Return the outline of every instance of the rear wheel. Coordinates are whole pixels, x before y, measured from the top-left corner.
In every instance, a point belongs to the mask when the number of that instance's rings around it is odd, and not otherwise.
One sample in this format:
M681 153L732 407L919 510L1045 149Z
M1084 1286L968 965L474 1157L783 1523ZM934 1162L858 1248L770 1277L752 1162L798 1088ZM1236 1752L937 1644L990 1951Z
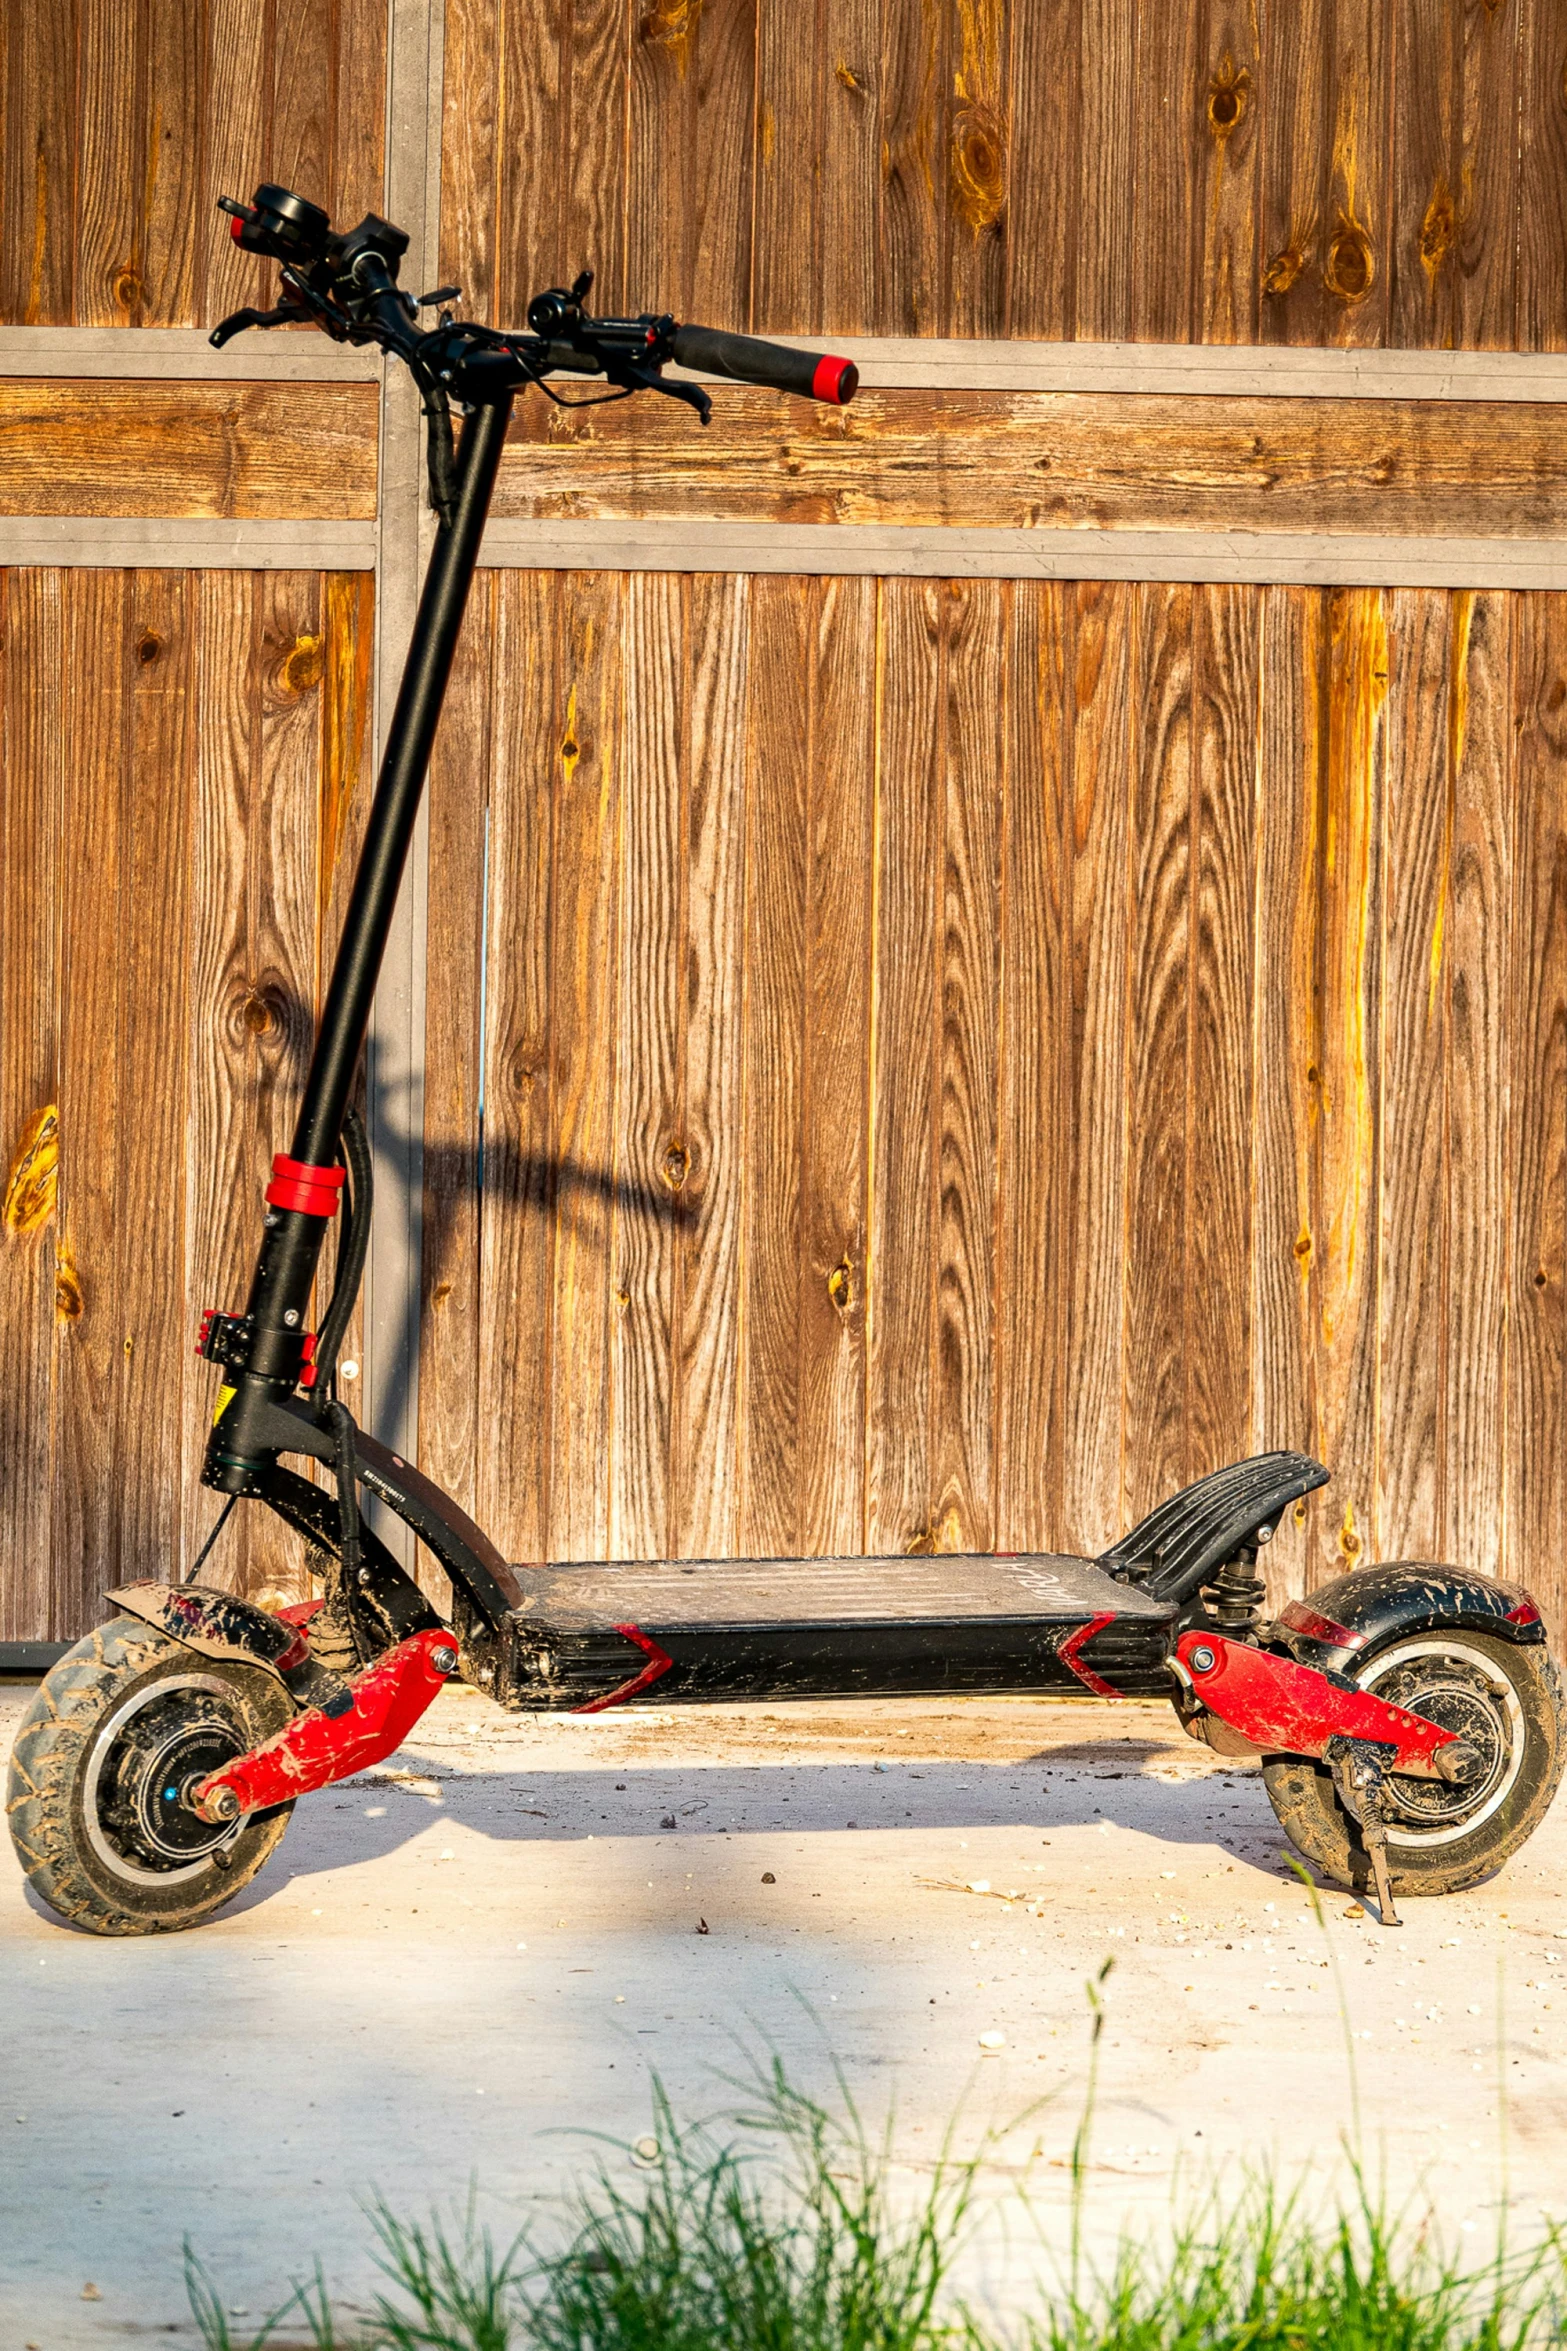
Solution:
M81 1641L51 1670L18 1733L11 1758L7 1807L13 1841L33 1889L65 1920L100 1935L169 1931L197 1924L226 1904L255 1876L284 1834L291 1805L219 1826L202 1821L184 1799L195 1781L280 1730L294 1713L293 1701L272 1675L235 1661L210 1659L129 1618L118 1618Z
M1411 1896L1457 1892L1489 1876L1526 1841L1547 1811L1567 1760L1561 1682L1544 1645L1522 1647L1484 1635L1441 1630L1392 1640L1358 1660L1354 1677L1360 1686L1459 1735L1475 1750L1475 1767L1463 1785L1391 1774L1383 1801L1393 1893ZM1275 1813L1293 1844L1333 1882L1364 1892L1371 1886L1370 1861L1357 1823L1342 1809L1328 1767L1298 1757L1266 1760L1262 1773Z

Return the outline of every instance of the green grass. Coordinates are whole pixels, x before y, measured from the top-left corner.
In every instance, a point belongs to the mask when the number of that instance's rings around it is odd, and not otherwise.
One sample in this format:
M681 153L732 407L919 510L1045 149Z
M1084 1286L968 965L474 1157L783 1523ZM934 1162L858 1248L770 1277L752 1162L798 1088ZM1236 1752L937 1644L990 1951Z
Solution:
M1390 2213L1348 2157L1345 2197L1324 2216L1260 2178L1230 2193L1222 2182L1178 2204L1160 2244L1128 2238L1104 2271L1085 2252L1091 2098L1073 2150L1069 2242L1045 2265L1031 2314L1006 2324L966 2310L952 2285L954 2264L984 2206L976 2197L986 2148L966 2160L943 2148L914 2200L891 2191L892 2145L867 2133L841 2081L836 2112L799 2092L775 2063L761 2068L725 2122L686 2125L655 2095L656 2157L633 2169L623 2148L601 2158L568 2204L555 2251L537 2251L525 2234L499 2245L470 2208L454 2220L408 2221L377 2205L369 2213L384 2283L372 2324L339 2332L319 2269L254 2333L234 2338L221 2296L187 2251L191 2304L208 2351L254 2351L304 2339L327 2351L1111 2351L1518 2351L1567 2341L1567 2241L1550 2236L1519 2252L1499 2244L1475 2265L1445 2252L1430 2213Z

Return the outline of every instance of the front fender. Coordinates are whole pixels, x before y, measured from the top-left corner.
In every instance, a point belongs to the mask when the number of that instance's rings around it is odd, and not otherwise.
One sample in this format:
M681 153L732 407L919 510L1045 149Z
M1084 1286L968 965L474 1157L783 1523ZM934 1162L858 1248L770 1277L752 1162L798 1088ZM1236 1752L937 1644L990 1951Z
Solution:
M263 1670L280 1683L299 1706L321 1708L329 1715L337 1715L353 1703L348 1683L312 1656L305 1624L271 1613L232 1593L197 1585L173 1587L141 1580L118 1588L107 1595L119 1608L202 1655L218 1660L233 1659Z
M1393 1639L1438 1629L1487 1634L1521 1645L1542 1645L1546 1637L1539 1609L1527 1591L1446 1565L1416 1562L1389 1562L1351 1572L1284 1606L1274 1628L1299 1663L1350 1674L1360 1653Z

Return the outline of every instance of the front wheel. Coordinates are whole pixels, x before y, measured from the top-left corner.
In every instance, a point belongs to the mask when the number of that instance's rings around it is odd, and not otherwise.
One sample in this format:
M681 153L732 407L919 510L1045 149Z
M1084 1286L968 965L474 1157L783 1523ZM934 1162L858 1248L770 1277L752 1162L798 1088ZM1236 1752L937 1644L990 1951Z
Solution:
M183 1799L193 1783L281 1729L296 1709L275 1677L235 1661L210 1659L124 1616L84 1638L52 1668L16 1735L6 1801L12 1837L28 1879L40 1897L66 1921L97 1934L133 1934L176 1930L199 1923L227 1904L255 1875L283 1837L291 1805L219 1826L204 1823Z
M1392 1891L1401 1897L1458 1892L1491 1875L1534 1832L1549 1806L1567 1760L1562 1684L1544 1645L1518 1646L1487 1635L1441 1630L1391 1640L1358 1660L1354 1677L1360 1686L1459 1735L1478 1751L1478 1769L1464 1785L1390 1774L1383 1800ZM1371 1883L1370 1861L1357 1823L1342 1809L1327 1765L1287 1756L1264 1761L1263 1779L1278 1820L1297 1849L1333 1882L1365 1893Z

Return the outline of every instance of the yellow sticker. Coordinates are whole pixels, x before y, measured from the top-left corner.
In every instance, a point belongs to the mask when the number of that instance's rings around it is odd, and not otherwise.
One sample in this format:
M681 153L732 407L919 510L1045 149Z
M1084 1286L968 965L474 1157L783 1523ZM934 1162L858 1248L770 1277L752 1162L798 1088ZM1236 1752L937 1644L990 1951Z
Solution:
M214 1427L222 1416L237 1392L234 1387L225 1385L221 1390L214 1415L213 1423Z

